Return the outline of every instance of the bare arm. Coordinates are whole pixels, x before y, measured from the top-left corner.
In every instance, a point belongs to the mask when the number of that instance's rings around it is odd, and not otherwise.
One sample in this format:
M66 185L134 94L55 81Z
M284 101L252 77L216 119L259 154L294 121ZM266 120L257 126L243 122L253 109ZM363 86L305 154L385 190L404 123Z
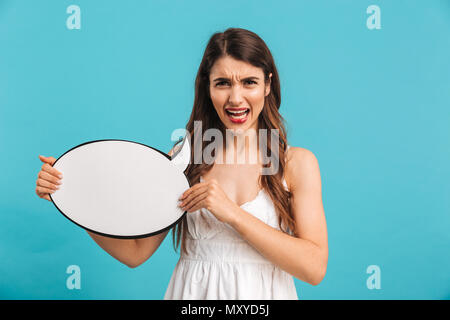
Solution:
M328 246L326 224L322 202L320 173L316 157L308 150L296 147L287 166L286 178L292 195L291 209L296 223L295 236L289 235L271 227L249 213L240 208L232 225L250 244L269 260L297 278L313 285L319 284L325 276L328 258Z
M103 236L87 231L91 238L103 249L116 259L131 268L134 268L140 265L150 258L160 245L169 231L164 232L150 237L138 239L117 239Z

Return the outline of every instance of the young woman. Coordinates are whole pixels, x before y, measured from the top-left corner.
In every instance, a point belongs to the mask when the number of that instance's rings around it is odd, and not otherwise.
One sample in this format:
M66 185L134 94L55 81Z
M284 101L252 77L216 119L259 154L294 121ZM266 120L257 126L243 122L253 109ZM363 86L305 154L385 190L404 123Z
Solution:
M300 147L291 147L287 144L285 127L279 109L281 103L279 77L272 55L263 40L253 32L238 28L229 28L225 32L214 34L208 42L195 80L195 98L192 112L186 128L191 138L191 153L197 152L193 146L196 140L204 148L207 144L201 136L207 129L218 129L225 138L227 129L239 136L253 130L257 135L247 135L248 141L241 146L234 141L226 141L214 156L213 163L190 163L185 172L192 186L180 198L179 206L188 212L185 217L173 230L173 239L176 249L181 244L180 258L176 266L165 294L165 299L298 299L292 276L313 285L319 284L325 276L328 258L328 246L325 216L322 203L320 171L317 159L311 151ZM167 235L167 231L149 238L126 240L110 238L87 232L99 245L116 259L131 267L136 267L146 261L157 249ZM50 201L48 194L54 192L60 182L57 171L53 167L54 157L40 157L44 163L38 177L36 192L40 197ZM260 129L266 129L267 153L278 151L279 156L267 163L260 159ZM237 157L253 152L250 145L256 145L258 155L256 163L230 163L227 154ZM270 137L272 129L278 129L278 138L275 144ZM272 174L261 174L269 166L277 168ZM201 122L201 132L194 132L196 120ZM172 156L178 148L176 144L168 154Z

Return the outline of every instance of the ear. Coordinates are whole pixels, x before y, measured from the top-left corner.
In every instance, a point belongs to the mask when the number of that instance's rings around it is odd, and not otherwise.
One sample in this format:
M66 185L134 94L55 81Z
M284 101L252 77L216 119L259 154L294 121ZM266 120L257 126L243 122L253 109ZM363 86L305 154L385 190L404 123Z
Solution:
M269 80L265 87L265 96L268 96L270 92L271 85L271 81L272 73L270 73L269 76Z

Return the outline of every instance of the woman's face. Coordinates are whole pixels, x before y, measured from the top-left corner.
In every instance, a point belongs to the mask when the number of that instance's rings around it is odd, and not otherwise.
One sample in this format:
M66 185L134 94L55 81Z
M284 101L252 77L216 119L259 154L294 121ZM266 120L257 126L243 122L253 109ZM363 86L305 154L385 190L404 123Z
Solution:
M210 72L209 78L210 82L210 96L215 109L219 117L224 124L226 128L234 130L239 129L245 130L250 129L257 129L258 121L258 117L264 106L265 97L270 93L270 81L266 85L264 82L264 74L262 69L245 62L236 60L228 55L217 60L214 64ZM273 75L269 74L269 81Z

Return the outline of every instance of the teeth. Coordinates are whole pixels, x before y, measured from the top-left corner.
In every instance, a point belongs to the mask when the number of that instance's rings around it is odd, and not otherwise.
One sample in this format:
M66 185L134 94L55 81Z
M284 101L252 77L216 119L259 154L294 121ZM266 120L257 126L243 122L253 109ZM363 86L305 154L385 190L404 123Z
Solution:
M241 110L239 111L227 109L228 112L235 114L240 114L240 113L248 111L248 109L244 110Z
M247 113L243 113L242 115L238 116L234 115L230 115L231 118L236 119L242 119L246 117L247 115Z

